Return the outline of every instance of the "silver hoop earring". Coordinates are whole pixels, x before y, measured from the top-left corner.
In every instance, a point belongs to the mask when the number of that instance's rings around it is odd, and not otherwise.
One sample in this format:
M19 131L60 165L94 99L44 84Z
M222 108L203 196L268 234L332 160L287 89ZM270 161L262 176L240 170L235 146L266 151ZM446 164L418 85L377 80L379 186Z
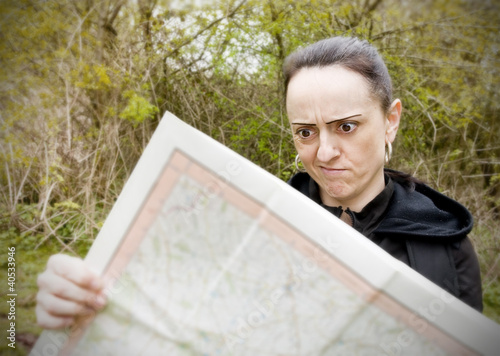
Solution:
M392 156L392 146L391 142L387 141L387 146L385 154L385 163L388 164Z
M297 154L295 158L295 167L297 171L302 172L306 172L305 168L299 168L299 163L302 163L300 159L300 156Z

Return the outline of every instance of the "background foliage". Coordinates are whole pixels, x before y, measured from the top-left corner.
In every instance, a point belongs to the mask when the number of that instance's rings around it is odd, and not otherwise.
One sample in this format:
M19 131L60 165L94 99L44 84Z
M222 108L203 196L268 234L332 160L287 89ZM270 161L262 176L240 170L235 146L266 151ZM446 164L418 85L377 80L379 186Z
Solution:
M298 47L332 35L356 35L373 43L385 58L393 78L395 95L403 100L404 115L390 167L410 172L466 205L475 216L475 228L471 236L480 259L484 292L485 314L500 322L500 227L499 218L500 208L499 41L499 4L493 1L323 0L300 1L284 0L229 0L196 4L187 1L145 0L128 1L116 0L21 0L0 2L0 231L2 251L14 243L18 250L18 284L22 325L18 323L18 336L28 347L39 330L34 324L35 279L51 253L65 251L83 257L163 114L167 110L286 181L293 173L294 150L284 110L281 66L285 56Z

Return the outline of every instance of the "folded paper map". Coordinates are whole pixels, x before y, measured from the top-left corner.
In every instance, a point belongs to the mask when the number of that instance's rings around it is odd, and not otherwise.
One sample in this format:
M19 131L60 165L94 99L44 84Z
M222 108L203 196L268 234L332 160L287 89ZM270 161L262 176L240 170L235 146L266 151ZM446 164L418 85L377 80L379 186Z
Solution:
M44 332L33 349L31 355L413 355L495 355L500 351L500 326L477 312L391 256L343 222L277 178L168 113L163 118L89 252L85 261L103 274L107 282L108 305L104 310L65 330Z

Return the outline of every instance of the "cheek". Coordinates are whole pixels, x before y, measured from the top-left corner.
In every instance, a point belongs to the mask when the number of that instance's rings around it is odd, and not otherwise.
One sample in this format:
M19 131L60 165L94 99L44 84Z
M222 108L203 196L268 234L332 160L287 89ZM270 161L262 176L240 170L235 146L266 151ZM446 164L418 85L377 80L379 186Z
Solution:
M381 139L375 139L371 138L373 139L368 140L363 143L362 147L360 147L361 151L365 153L365 155L369 155L374 156L372 155L377 155L383 146L383 142L385 142Z
M352 160L365 165L378 164L379 160L383 159L385 151L384 150L384 139L382 138L367 137L366 139L360 140L354 145L346 145L345 147L347 152L346 153L350 158Z
M303 164L307 166L311 164L312 164L316 155L316 150L314 146L315 145L308 145L300 143L296 141L295 142L295 146L297 153L298 153Z

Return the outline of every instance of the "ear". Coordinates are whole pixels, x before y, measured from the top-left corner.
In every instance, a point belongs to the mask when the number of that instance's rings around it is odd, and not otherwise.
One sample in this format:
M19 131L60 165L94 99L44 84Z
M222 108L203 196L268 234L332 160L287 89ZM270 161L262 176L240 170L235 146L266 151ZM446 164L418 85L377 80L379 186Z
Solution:
M386 127L386 141L390 142L392 143L395 139L399 126L401 115L402 109L402 105L401 100L397 99L392 102L387 118Z

